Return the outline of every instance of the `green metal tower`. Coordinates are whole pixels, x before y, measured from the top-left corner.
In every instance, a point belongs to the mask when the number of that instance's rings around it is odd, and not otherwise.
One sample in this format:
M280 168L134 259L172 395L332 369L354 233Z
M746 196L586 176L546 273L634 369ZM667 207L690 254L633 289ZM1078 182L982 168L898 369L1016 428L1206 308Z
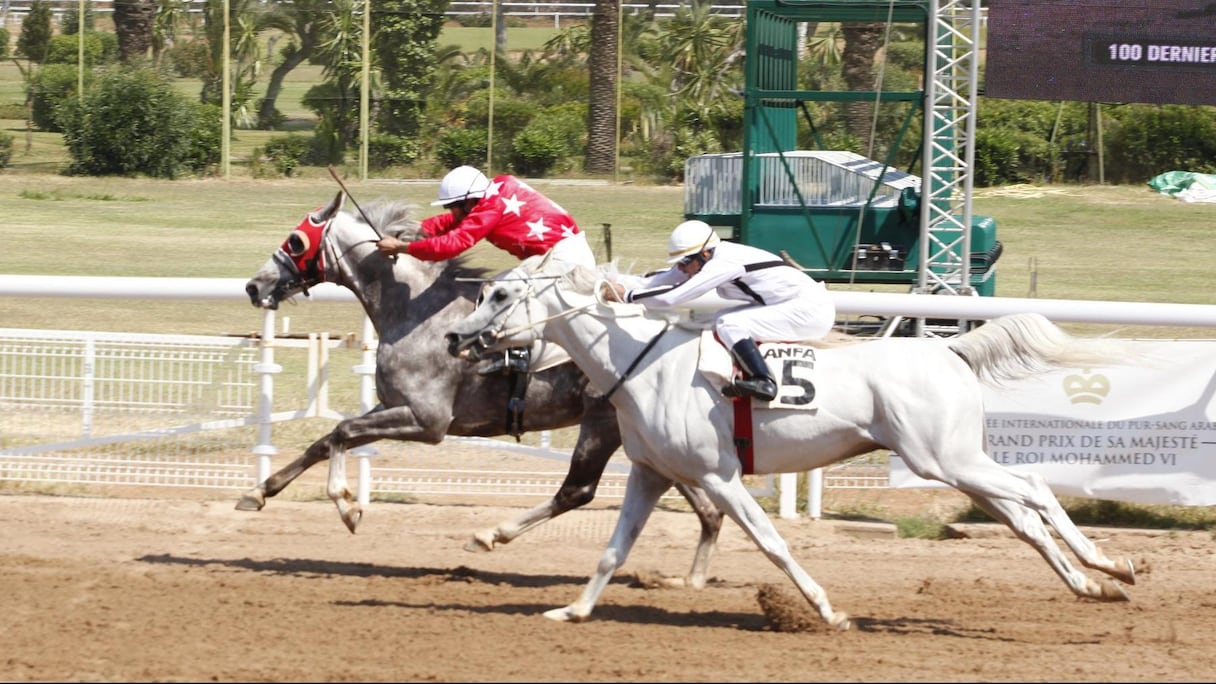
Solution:
M992 295L995 285L993 265L1001 253L993 219L971 215L972 163L980 21L978 3L929 0L749 0L747 10L743 150L739 153L691 158L686 165L686 216L731 229L733 239L786 254L817 279L831 282L908 284L914 292L967 295ZM923 87L918 90L823 91L799 88L801 26L820 22L856 22L913 25L923 30L925 49ZM797 150L800 121L819 139L807 102L871 102L906 109L898 139L881 162L849 151ZM896 149L917 116L921 113L920 178L892 167ZM925 334L921 320L915 334Z

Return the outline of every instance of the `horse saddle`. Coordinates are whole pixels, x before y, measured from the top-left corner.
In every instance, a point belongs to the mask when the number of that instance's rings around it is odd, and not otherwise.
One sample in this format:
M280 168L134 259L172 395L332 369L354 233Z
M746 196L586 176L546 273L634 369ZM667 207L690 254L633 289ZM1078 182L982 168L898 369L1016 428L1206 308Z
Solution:
M778 394L772 401L763 402L753 399L753 403L758 402L768 409L782 409L805 410L818 408L814 384L816 357L816 347L803 344L782 342L778 343L762 342L758 346L771 375L777 382ZM730 353L714 334L712 330L704 330L700 337L698 363L699 372L708 379L719 392L732 381L735 365Z

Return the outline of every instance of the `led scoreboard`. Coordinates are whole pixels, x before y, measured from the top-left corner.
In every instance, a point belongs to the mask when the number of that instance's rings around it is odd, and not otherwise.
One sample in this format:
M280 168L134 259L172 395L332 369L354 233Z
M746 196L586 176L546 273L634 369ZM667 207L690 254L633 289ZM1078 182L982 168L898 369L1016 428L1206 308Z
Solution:
M1169 0L989 0L984 95L1001 98L1080 101L1085 102L1128 102L1205 105L1216 104L1216 2Z

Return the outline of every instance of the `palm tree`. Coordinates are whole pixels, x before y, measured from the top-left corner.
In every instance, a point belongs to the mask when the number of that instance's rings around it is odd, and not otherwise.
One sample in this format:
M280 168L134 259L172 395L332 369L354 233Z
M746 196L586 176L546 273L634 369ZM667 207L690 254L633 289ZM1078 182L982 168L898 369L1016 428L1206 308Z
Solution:
M157 0L113 0L113 18L119 51L119 59L125 64L146 57L153 42L155 18L158 10Z
M885 23L867 23L845 24L841 29L844 40L844 47L841 55L842 69L842 76L848 89L852 91L871 91L876 89L874 78L874 67L877 54L882 45ZM864 142L868 150L872 144L871 127L874 114L874 101L848 102L845 107L845 119L848 132Z
M593 173L614 173L616 169L617 143L617 126L618 43L620 0L597 0L591 24L590 56L588 66L590 89L588 120L588 140L585 165L587 171Z

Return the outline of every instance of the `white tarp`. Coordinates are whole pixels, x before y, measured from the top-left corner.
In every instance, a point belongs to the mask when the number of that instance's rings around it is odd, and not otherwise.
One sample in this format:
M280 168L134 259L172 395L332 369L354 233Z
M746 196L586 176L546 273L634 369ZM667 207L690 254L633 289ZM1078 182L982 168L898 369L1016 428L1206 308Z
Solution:
M1148 504L1216 505L1216 340L1137 341L1159 360L1152 367L1116 367L1054 371L995 390L985 389L989 457L1010 468L1042 474L1057 494ZM942 486L913 475L896 455L891 455L890 486L897 487Z

